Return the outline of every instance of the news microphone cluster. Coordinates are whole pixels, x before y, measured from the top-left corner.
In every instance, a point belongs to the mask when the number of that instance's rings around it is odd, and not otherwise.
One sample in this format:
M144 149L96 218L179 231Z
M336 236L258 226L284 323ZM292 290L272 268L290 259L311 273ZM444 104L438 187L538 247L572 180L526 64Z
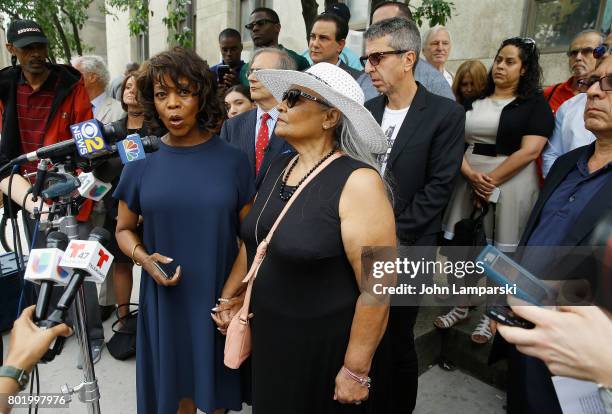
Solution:
M72 304L77 292L84 281L92 281L96 283L103 283L109 271L114 257L105 247L112 237L108 231L97 226L91 232L87 240L72 240L68 244L66 236L56 232L50 233L51 242L48 238L47 245L55 246L47 249L35 249L31 251L26 270L25 278L36 283L41 283L41 294L43 283L47 282L46 286L55 284L66 287L55 308L49 315L48 310L48 297L39 299L35 313L39 318L37 326L47 329L65 322L66 313ZM56 339L42 360L49 363L61 352L64 342L64 337ZM59 247L65 247L64 251Z
M10 166L19 165L29 162L32 162L47 158L52 160L53 162L62 161L68 156L75 155L87 159L94 159L115 154L121 151L122 144L118 141L122 140L126 137L119 137L116 130L112 124L103 125L98 121L94 119L70 126L72 134L72 139L59 142L22 155L14 159L10 162ZM151 136L139 138L143 152L153 152L158 150L160 137Z

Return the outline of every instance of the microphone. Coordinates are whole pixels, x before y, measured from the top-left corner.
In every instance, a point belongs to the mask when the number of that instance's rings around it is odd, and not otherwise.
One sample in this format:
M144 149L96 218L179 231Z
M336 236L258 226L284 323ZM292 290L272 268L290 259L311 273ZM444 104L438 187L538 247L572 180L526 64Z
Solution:
M59 265L65 250L68 244L68 238L65 234L58 232L51 232L47 238L47 248L41 249L33 249L30 254L25 273L24 278L29 281L40 284L40 288L35 313L35 320L40 320L46 318L50 296L53 285L66 285L73 272L62 269Z
M50 162L46 159L41 159L37 166L37 172L35 182L32 188L32 201L37 202L39 195L43 185L44 181Z
M81 172L78 176L80 183L78 190L79 194L84 197L95 201L99 201L109 192L112 187L112 185L97 178L95 171L93 172Z
M105 247L111 239L111 235L109 231L100 227L96 227L91 232L87 241L77 240L71 240L59 264L64 268L71 269L77 274L81 274L86 281L92 281L96 283L103 283L110 268L114 257Z
M111 266L113 257L104 246L110 242L111 233L100 227L96 227L91 232L87 241L71 240L60 262L60 266L73 270L74 272L56 306L55 310L46 319L39 321L38 326L47 329L64 322L65 315L72 304L77 292L85 280L92 280L97 283L102 283ZM58 336L42 359L46 362L52 361L62 350L65 338Z
M91 154L96 154L101 155L102 150L106 148L106 144L103 137L107 134L114 139L115 137L115 128L107 124L102 126L94 119L70 126L73 138L43 147L35 151L21 155L11 161L11 165L20 165L27 162L37 161L44 158L59 159L72 154L78 149L79 156L82 152L89 153L90 156L85 158L91 158Z

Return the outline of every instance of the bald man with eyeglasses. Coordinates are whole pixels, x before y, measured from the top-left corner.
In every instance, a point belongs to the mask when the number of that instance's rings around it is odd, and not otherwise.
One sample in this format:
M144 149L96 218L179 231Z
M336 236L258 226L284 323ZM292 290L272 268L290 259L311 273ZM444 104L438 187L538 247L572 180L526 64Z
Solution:
M600 31L592 30L585 30L576 35L572 41L567 52L569 68L572 76L564 82L553 85L544 90L544 95L547 99L552 110L556 112L561 105L566 101L579 93L578 81L583 78L590 72L594 70L597 59L593 54L594 50L603 43L603 36Z
M593 133L585 128L584 121L584 114L587 98L585 93L586 89L580 85L582 79L587 78L590 72L594 70L596 63L610 54L610 45L612 45L612 33L602 43L591 50L591 59L594 63L590 71L581 76L576 82L576 88L577 94L560 105L555 115L555 126L553 134L549 140L542 154L542 176L546 178L552 166L558 157L571 151L579 147L592 143L595 139Z

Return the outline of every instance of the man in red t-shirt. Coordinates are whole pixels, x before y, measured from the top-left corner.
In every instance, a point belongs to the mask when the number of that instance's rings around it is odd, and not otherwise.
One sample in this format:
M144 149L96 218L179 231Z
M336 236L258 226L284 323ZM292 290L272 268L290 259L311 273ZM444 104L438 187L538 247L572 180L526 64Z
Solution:
M544 90L544 95L548 101L551 108L555 114L560 105L578 93L577 81L583 78L595 68L596 60L593 56L593 49L603 43L603 37L600 32L593 30L588 30L580 33L574 38L570 45L567 55L569 59L569 67L572 75L567 81L550 86Z

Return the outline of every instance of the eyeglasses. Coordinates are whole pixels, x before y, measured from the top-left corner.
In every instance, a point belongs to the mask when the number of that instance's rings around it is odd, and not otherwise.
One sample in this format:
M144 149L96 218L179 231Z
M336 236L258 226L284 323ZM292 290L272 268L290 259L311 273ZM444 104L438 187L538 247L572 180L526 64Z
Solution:
M577 85L578 83L578 89L582 92L586 92L591 86L597 82L599 82L599 85L602 91L612 91L612 74L609 74L602 77L592 76L588 78L584 79L578 80Z
M392 50L390 51L375 52L365 56L361 56L359 59L362 65L365 66L368 60L372 66L377 66L385 55L394 55L401 54L409 52L409 50Z
M599 59L610 52L611 47L604 43L600 45L593 49L593 57L597 59Z
M275 24L279 22L269 19L264 19L266 18L262 19L256 20L244 26L247 30L251 31L253 30L255 26L259 27L270 23Z
M570 58L575 58L579 55L577 54L581 54L584 56L589 56L593 54L595 49L591 47L587 47L583 48L579 48L570 50L566 52L567 56Z
M282 101L286 101L288 108L293 108L300 98L301 97L318 103L327 107L332 108L330 104L319 98L313 96L302 91L298 89L290 89L283 93Z
M247 71L247 77L248 77L252 74L260 70L262 70L262 68L257 68L249 67L249 69Z

